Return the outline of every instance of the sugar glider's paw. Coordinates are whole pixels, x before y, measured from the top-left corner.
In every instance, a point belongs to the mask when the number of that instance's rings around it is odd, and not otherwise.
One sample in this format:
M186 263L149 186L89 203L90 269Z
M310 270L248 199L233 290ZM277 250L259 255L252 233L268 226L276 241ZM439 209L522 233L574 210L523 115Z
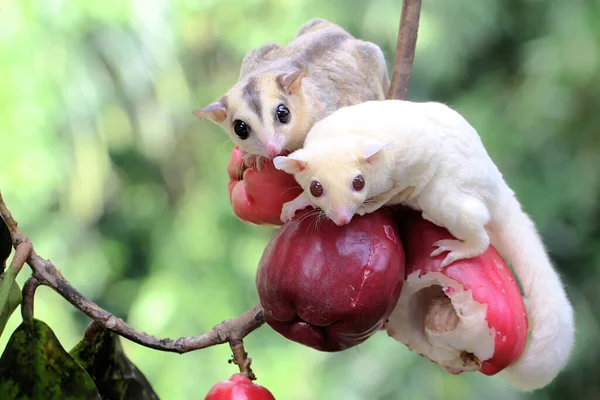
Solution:
M469 258L475 256L473 249L469 247L466 243L459 240L451 239L444 239L433 243L433 247L437 247L430 255L432 258L445 252L449 252L449 253L442 262L440 267L444 268L448 266L454 262L461 259Z
M298 210L297 206L294 201L290 201L290 202L285 203L282 208L282 211L280 217L281 222L285 223L286 222L290 220L294 217L297 210Z
M360 206L359 207L355 213L356 214L360 216L374 212L381 208L383 204L381 202L373 201L368 203L364 203Z

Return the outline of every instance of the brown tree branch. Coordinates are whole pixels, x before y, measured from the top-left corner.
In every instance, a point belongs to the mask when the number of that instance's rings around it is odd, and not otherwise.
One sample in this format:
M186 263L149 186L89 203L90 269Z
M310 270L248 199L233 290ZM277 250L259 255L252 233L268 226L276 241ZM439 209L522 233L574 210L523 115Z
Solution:
M392 73L390 88L388 92L387 99L407 100L408 90L411 75L415 52L417 39L421 7L421 0L403 0L402 11L399 28L394 66Z
M23 236L18 227L18 223L16 221L12 216L11 212L8 210L0 192L0 215L3 219L10 232L13 242L13 246L16 248L23 240Z
M35 251L29 239L23 235L7 207L0 192L0 214L5 221L13 239L13 245L16 249L21 243L28 243L29 249L27 264L32 268L32 275L35 282L30 279L31 283L29 288L32 295L35 290L34 283L44 285L53 289L69 302L92 319L96 323L136 343L153 349L172 352L183 353L229 342L232 346L242 342L243 338L261 326L264 322L262 306L257 305L237 318L224 321L203 335L191 337L182 337L177 339L163 338L158 338L137 330L130 326L121 319L106 311L77 291L62 275L51 261L41 258ZM245 355L240 359L241 352L238 357L240 372L252 374ZM31 312L33 312L33 304L31 304ZM25 301L25 287L24 289L24 303Z

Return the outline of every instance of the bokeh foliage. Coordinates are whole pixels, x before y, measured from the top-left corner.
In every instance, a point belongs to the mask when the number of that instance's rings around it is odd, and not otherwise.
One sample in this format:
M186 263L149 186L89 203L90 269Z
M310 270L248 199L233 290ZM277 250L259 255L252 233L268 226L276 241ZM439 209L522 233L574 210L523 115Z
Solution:
M401 0L261 0L55 1L25 0L2 2L0 14L0 187L13 213L42 256L50 257L77 289L138 328L159 336L177 337L202 333L225 318L236 316L257 302L254 281L255 267L272 229L241 224L233 215L228 201L226 165L232 145L223 132L211 123L197 120L190 112L216 99L235 82L244 52L267 41L288 42L302 23L317 15L339 23L356 36L379 43L392 65ZM596 372L600 359L599 322L600 244L600 1L594 0L547 2L531 0L442 1L424 0L410 99L443 101L459 110L478 130L495 161L537 224L565 281L577 312L577 349L569 367L553 385L531 396L514 392L501 380L476 374L450 375L380 333L359 347L339 354L323 354L287 341L264 326L246 340L260 383L281 399L559 399L596 398L600 385ZM234 372L227 345L183 355L157 352L123 340L125 350L163 399L201 398L213 384ZM74 347L89 321L47 288L38 289L35 315L50 325L66 349ZM0 340L1 350L21 320L15 312Z

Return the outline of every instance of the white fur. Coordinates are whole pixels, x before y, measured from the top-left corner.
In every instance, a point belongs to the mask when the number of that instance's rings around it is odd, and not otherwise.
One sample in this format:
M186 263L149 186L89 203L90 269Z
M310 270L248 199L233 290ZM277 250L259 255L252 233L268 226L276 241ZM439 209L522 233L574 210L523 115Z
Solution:
M570 357L574 341L574 316L571 304L532 221L522 210L520 204L485 149L476 131L460 114L443 104L431 102L419 103L396 100L367 102L339 109L316 124L307 135L301 158L305 168L294 170L295 178L305 190L299 198L285 206L286 219L293 217L294 205L303 206L308 202L322 209L334 222L340 208L346 207L353 215L372 212L384 205L403 204L421 211L424 218L447 229L457 240L442 240L436 243L432 255L449 252L441 266L446 266L456 260L481 255L491 243L512 264L528 298L530 324L532 336L523 356L503 372L517 389L534 390L548 385L566 365ZM313 180L319 180L325 193L318 199L310 195L309 186ZM361 192L352 191L352 181L357 174L362 174L367 184ZM288 158L296 158L293 152Z

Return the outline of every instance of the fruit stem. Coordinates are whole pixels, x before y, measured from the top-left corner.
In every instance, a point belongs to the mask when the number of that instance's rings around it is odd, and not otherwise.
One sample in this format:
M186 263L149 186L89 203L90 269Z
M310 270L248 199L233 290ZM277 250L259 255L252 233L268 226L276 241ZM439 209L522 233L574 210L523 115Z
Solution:
M241 374L245 375L247 377L251 380L256 380L256 377L250 366L252 361L252 359L248 357L248 353L244 349L243 340L233 340L229 342L233 354L233 358L229 361L232 362L238 366Z

